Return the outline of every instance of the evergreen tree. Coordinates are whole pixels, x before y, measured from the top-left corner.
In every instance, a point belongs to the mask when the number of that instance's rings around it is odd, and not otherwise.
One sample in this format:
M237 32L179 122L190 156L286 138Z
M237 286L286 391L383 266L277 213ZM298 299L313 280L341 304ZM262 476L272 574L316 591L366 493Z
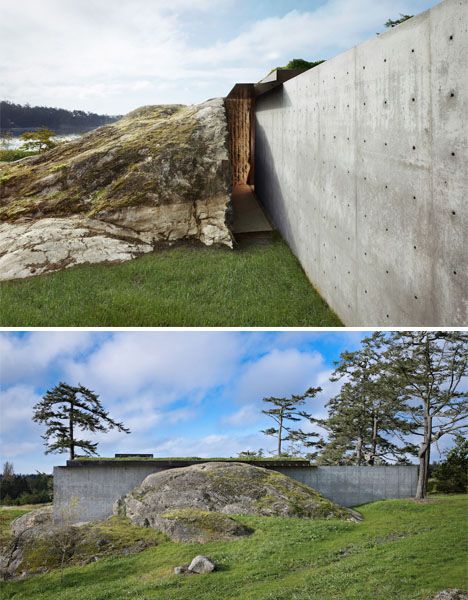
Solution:
M271 397L263 398L264 403L273 407L262 411L262 413L268 416L275 422L276 425L261 432L268 436L272 436L277 438L277 452L278 456L283 455L283 442L290 442L297 445L298 444L307 448L315 445L313 438L317 438L319 434L306 432L299 428L294 429L293 424L305 419L311 420L311 415L307 412L301 409L307 398L311 398L321 391L321 388L309 388L302 396L298 395L293 395L289 398L283 398Z
M387 28L393 28L398 25L406 21L411 18L412 18L413 15L409 15L400 13L400 18L396 19L397 20L388 19L385 24L386 29Z
M438 492L449 493L468 493L468 440L463 436L458 433L455 437L455 446L445 453L445 460L433 468L433 476L435 480L435 487Z
M39 403L34 406L33 421L47 425L46 433L42 436L45 441L46 454L68 452L71 460L75 459L75 451L78 447L88 455L96 454L97 444L85 439L77 438L77 430L95 432L106 432L112 428L127 433L131 432L121 423L117 422L110 418L108 413L103 407L98 396L92 391L81 385L74 387L62 382L57 386L47 392Z
M429 471L431 446L444 436L463 432L468 429L468 392L465 379L468 373L468 334L464 332L412 331L408 332L392 332L388 335L375 334L383 339L385 367L395 391L405 402L411 433L421 438L418 454L419 460L419 473L416 498L421 499L426 497Z
M405 442L405 437L409 432L409 425L404 413L406 409L404 399L397 395L386 374L382 369L382 360L380 355L383 337L379 334L371 338L363 340L361 349L353 352L343 352L330 381L345 380L339 394L330 400L327 405L329 412L327 419L314 421L330 433L318 461L329 464L369 464L384 463L390 460L403 461L408 453L416 454L416 447Z

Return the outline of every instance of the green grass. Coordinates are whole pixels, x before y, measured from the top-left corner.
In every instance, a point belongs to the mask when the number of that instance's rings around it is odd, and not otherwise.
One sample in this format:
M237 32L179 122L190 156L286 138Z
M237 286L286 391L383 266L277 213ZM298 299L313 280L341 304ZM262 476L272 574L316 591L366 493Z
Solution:
M135 600L318 600L421 600L441 589L467 587L466 532L467 496L435 497L426 503L417 503L411 500L380 501L359 508L365 519L360 524L334 520L322 521L276 518L235 517L242 523L256 530L252 536L238 541L188 545L164 542L137 555L107 559L81 567L66 568L63 587L58 572L38 576L27 580L3 584L1 599L42 600L118 600L125 598ZM198 553L209 555L219 564L219 570L211 574L189 577L172 575L172 567L189 562Z
M159 251L132 261L116 265L79 266L52 274L2 283L0 287L0 326L228 326L340 326L341 322L310 284L296 259L283 241L276 235L271 243L251 245L232 251L228 249L186 245Z
M20 149L0 149L0 162L12 162L30 156L34 155L38 153L37 151L33 151Z

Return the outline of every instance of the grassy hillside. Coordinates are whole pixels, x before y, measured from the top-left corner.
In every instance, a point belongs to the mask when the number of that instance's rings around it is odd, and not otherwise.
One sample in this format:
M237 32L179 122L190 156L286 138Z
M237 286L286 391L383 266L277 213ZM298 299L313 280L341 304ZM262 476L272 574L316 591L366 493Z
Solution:
M407 500L377 502L359 508L365 518L361 524L338 521L310 521L297 519L237 517L239 521L255 529L252 537L233 542L185 545L166 542L136 555L102 560L83 567L67 568L63 588L57 572L38 576L25 581L5 583L0 594L1 599L42 600L118 600L125 598L136 600L240 600L422 600L438 590L450 587L467 587L466 550L466 514L468 507L467 496L440 497L423 504ZM187 562L198 553L208 554L219 563L220 569L212 574L196 576L177 576L172 574L173 567Z
M310 284L296 259L283 241L277 235L271 243L246 246L233 252L227 249L185 245L159 251L135 260L117 265L79 266L52 274L0 284L0 326L269 326L340 326L341 322Z

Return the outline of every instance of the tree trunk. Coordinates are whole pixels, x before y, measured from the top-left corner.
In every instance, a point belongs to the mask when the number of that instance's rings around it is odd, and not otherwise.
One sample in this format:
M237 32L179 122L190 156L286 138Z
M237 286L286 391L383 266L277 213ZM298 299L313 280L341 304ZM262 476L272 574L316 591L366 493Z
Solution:
M357 463L359 467L362 463L363 455L362 449L363 443L362 438L360 435L357 440L356 450L357 458Z
M419 453L419 471L416 495L416 499L422 499L426 498L430 459L430 453L432 437L432 418L426 415L424 425L425 430L424 433L424 438Z
M371 450L371 454L368 462L372 467L375 463L376 452L377 444L377 440L378 422L377 418L375 414L373 414L373 427L372 431Z
M278 448L277 453L278 451L278 456L280 456L282 452L282 439L283 419L283 415L281 412L279 416L280 420L279 422L278 439Z
M70 451L70 460L74 460L75 456L74 440L74 436L73 409L73 404L72 402L70 406L69 419L69 423Z

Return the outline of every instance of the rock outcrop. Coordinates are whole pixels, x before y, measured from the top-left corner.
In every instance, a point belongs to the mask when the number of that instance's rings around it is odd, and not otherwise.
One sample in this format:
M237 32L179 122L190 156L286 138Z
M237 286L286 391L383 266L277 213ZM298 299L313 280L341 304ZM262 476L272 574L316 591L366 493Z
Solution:
M253 515L356 520L355 515L330 501L311 488L275 471L242 463L210 462L160 472L149 475L131 492L117 501L114 506L114 514L128 517L133 523L162 530L171 537L171 530L183 535L183 541L198 541L208 530L217 531L216 519L220 519L220 532L230 537L245 533L229 529L222 516L236 514ZM205 526L200 515L211 515L213 523L207 517ZM194 521L190 522L190 515L194 515Z
M48 152L13 163L0 163L0 280L26 277L69 267L79 263L121 262L151 251L157 244L185 239L198 240L207 245L220 244L233 246L229 228L230 212L230 171L227 144L227 125L223 99L215 99L196 106L169 105L144 107L134 111L116 123L102 127L76 140L63 144Z

